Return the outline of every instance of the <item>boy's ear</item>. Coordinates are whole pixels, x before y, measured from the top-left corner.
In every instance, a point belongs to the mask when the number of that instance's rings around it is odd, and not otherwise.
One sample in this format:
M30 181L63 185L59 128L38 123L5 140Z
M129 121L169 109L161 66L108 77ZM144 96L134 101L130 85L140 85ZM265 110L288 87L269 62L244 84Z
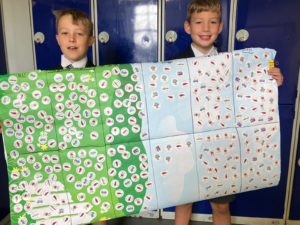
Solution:
M90 36L89 39L89 46L93 45L95 42L95 37L94 36Z
M218 34L220 34L221 33L223 29L223 24L224 26L223 22L221 22L219 28Z
M185 19L184 25L184 29L186 33L190 34L190 23L186 20Z
M60 45L59 38L58 39L58 34L56 34L56 37L55 35L58 45Z

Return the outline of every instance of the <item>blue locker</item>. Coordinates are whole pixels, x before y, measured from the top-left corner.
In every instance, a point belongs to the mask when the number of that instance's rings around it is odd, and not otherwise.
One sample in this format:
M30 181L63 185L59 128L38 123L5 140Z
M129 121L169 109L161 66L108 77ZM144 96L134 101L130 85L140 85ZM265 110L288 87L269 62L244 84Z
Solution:
M98 27L98 32L100 35L104 34L109 36L109 40L107 42L103 39L99 40L99 48L98 52L99 56L99 65L126 63L135 63L157 61L158 51L158 27L157 23L158 17L158 0L146 0L124 1L116 1L98 0L97 3Z
M289 220L296 220L300 221L300 190L299 192L300 188L300 141L299 143L300 137L300 133L299 131L298 141L298 145L296 157L295 171L293 185L292 198L291 205L290 209ZM299 130L300 132L300 127Z
M243 29L249 31L249 38L245 41L235 41L235 49L239 49L251 47L257 47L272 48L277 51L276 64L281 70L284 76L284 83L279 89L279 98L281 129L281 149L282 171L280 183L277 187L238 195L236 202L232 204L232 211L234 216L248 216L270 218L283 218L284 210L284 204L286 189L288 168L289 164L290 146L292 134L293 119L295 115L294 109L297 92L298 75L300 58L300 21L299 14L300 2L292 0L282 1L279 0L267 1L251 0L253 1L238 1L236 24L236 31Z
M249 32L249 39L244 42L235 41L235 49L238 49L250 47L263 47L272 48L277 51L277 65L281 70L285 78L283 86L279 90L279 104L295 104L300 57L300 19L299 15L300 1L290 0L283 1L279 0L265 1L253 0L251 1L238 1L236 30L244 29Z
M61 52L57 43L56 38L55 17L52 10L64 9L69 8L76 8L81 10L85 12L89 15L91 14L91 1L81 0L44 0L32 0L33 28L35 33L39 32L43 33L45 37L45 41L42 43L35 43L35 48L37 69L53 69L57 67L60 63ZM92 61L92 51L90 47L88 54L88 56Z
M165 17L163 21L165 25L165 31L164 38L168 31L175 31L177 35L177 40L174 42L168 42L165 37L164 40L165 52L164 56L165 60L171 59L174 56L188 48L191 42L191 38L184 30L183 26L186 16L187 6L190 0L170 0L166 1L165 10ZM230 0L222 0L222 18L224 25L222 33L220 34L216 44L220 52L221 51L227 51L228 49L229 20L230 16Z

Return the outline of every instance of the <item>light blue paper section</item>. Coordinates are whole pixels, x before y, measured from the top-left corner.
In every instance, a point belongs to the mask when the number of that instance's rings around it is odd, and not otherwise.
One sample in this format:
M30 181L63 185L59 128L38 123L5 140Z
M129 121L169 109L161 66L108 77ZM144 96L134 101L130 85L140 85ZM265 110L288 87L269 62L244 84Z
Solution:
M154 174L157 187L158 207L163 208L185 203L192 202L199 199L198 178L196 164L195 146L193 139L193 135L181 135L176 137L171 137L160 139L155 139L150 141L151 147L151 151Z
M177 60L161 63L144 63L142 64L145 87L147 109L149 121L150 139L153 139L181 135L193 133L191 118L190 95L190 83L188 70L186 60Z

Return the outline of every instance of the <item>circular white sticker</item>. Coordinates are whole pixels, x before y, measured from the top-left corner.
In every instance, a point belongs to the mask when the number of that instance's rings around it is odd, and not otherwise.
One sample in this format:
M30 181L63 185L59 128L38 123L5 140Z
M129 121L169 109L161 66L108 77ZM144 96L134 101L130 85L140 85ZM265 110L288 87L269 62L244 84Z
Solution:
M3 96L1 99L2 104L5 105L9 105L11 101L11 100L9 96Z
M45 82L42 80L37 80L36 83L36 87L40 89L44 88L45 86Z
M28 74L28 78L31 80L36 80L38 76L39 75L35 72L31 72Z
M8 82L11 84L16 84L17 80L18 80L16 76L12 75L10 77L9 75Z
M76 76L72 73L67 73L66 76L66 80L70 82L74 81L75 77Z
M120 114L116 115L116 121L120 123L124 122L125 120L125 116L123 114Z
M62 82L63 80L63 75L61 74L55 74L54 77L54 81L58 83Z

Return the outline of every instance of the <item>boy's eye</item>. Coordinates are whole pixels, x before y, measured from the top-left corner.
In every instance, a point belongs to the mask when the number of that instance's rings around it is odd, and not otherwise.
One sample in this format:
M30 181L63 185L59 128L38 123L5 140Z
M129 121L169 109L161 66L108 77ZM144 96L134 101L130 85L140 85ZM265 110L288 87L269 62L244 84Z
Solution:
M67 32L62 32L59 34L63 35L67 35L69 33Z
M201 24L203 22L201 21L197 20L193 22L196 24Z

